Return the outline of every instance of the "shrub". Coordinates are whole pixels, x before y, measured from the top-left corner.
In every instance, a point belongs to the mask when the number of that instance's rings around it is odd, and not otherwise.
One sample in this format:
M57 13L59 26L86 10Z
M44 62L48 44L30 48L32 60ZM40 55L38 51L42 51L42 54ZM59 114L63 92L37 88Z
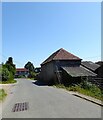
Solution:
M77 91L77 88L74 86L69 87L65 88L70 91Z
M2 77L2 81L6 81L10 79L11 76L10 73L6 67L3 67L2 70L2 74L1 72Z
M95 85L92 85L91 89L89 90L96 96L101 96L102 94L101 90Z
M25 75L20 75L18 76L16 77L18 78L25 78Z
M31 71L28 76L30 78L35 78L36 76L35 72L33 72Z
M80 83L81 88L88 89L86 90L90 90L93 85L91 85L93 84L89 82L85 80Z
M7 94L5 93L4 89L0 89L0 101L4 99Z
M81 84L75 85L77 84L74 84L70 86L71 85L67 86L63 85L64 84L59 84L55 85L56 87L66 89L67 90L76 92L76 91L82 94L90 96L96 98L100 100L103 100L102 96L103 98L103 90L102 90L96 86L96 85L91 83L87 81L82 81Z

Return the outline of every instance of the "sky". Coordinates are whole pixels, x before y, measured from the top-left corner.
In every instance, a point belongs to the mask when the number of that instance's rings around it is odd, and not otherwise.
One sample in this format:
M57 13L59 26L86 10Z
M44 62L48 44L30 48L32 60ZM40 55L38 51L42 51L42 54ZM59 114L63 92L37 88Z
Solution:
M2 57L2 61L0 61L5 63L8 58L8 57L12 57L14 62L15 65L16 63L16 67L24 67L25 64L29 61L33 63L35 67L39 67L42 62L54 52L61 48L63 48L68 51L84 60L88 61L87 60L95 62L101 60L101 3L97 2L84 2L86 3L78 2L25 2L4 2L6 3L2 3L2 52L0 53Z

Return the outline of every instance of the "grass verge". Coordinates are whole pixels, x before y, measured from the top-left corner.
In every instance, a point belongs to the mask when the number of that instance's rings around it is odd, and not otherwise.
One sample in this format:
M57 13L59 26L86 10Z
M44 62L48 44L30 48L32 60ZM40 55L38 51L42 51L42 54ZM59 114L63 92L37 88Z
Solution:
M18 81L14 80L9 80L7 81L0 81L0 84L5 84L16 83Z
M34 78L26 78L29 80L34 80Z
M4 99L7 95L4 90L5 89L0 89L0 101L4 100Z
M81 87L80 85L72 86L65 86L62 84L58 84L53 86L56 86L58 88L62 88L68 90L68 91L72 91L80 93L85 95L90 96L92 97L100 100L103 101L103 90L99 89L97 86L93 85L92 85L90 89L86 89Z

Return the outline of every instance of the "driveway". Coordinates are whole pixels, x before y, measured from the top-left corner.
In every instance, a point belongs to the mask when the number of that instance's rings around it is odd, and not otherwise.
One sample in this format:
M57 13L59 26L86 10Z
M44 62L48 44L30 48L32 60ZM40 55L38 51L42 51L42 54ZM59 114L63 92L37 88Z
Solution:
M9 94L4 103L3 104L2 117L5 118L101 118L101 108L100 106L85 100L77 97L70 94L66 91L62 89L55 88L50 86L46 86L45 84L35 82L35 81L24 79L17 79L18 83L16 84L10 89Z

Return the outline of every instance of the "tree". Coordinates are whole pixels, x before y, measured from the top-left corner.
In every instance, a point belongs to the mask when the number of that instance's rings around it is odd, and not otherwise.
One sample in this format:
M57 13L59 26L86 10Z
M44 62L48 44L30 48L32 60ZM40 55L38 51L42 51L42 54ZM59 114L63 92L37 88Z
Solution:
M13 65L13 59L14 58L10 57L9 57L7 62L6 60L6 64L10 64Z
M31 62L27 62L27 64L25 64L24 68L25 68L29 70L29 76L27 77L31 78L35 77L35 74L34 69L35 69L33 64Z
M13 64L13 58L11 57L9 57L4 66L7 68L10 73L12 79L13 79L15 74L16 70L15 64Z
M15 65L5 64L6 67L12 74L14 77L16 70Z
M16 73L16 68L14 64L13 63L13 58L11 57L9 57L5 64L3 63L1 64L0 69L0 80L5 81L9 80L13 80L14 79L15 71ZM2 79L1 80L1 78L2 78Z
M27 62L27 65L26 63L24 67L30 71L28 72L33 72L34 70L34 66L31 62Z
M0 81L2 81L2 63L0 66Z
M2 79L2 81L6 81L10 79L10 73L7 68L3 65L1 69L0 68L0 72Z

